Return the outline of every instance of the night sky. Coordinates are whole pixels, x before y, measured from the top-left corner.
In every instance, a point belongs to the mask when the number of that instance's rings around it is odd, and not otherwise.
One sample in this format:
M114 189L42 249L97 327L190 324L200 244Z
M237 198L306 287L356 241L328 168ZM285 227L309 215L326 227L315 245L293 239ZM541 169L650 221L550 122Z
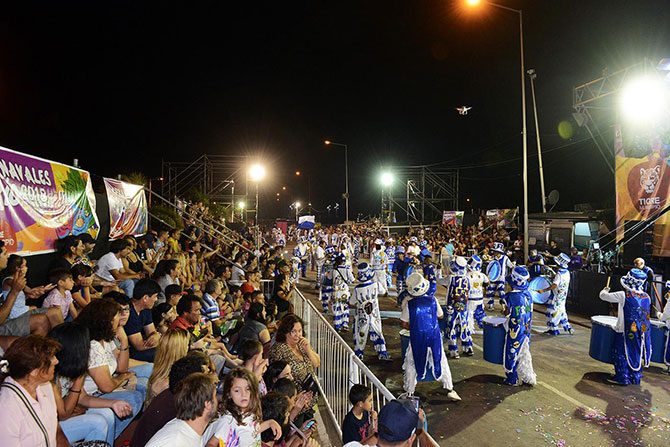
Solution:
M273 215L289 215L288 205L296 198L307 202L307 178L311 176L311 200L317 210L335 202L344 190L344 158L341 150L323 146L324 138L349 144L351 215L374 213L379 209L379 176L382 166L427 164L445 161L448 167L461 167L461 209L469 197L474 208L513 207L522 203L518 15L491 7L465 8L462 1L310 1L289 2L106 2L17 2L0 6L0 145L69 164L76 157L84 168L101 177L140 170L152 177L160 176L160 159L189 161L204 153L261 155L271 175L261 188L263 211ZM501 4L524 11L526 67L537 70L536 88L547 192L557 188L561 193L560 210L584 202L613 207L614 199L613 177L585 132L571 120L572 87L600 76L606 66L611 72L640 61L645 56L655 61L670 54L670 9L665 1L589 1L500 0ZM536 156L530 159L530 212L541 210ZM530 87L527 83L529 154L536 151ZM571 139L559 137L557 127L563 119L572 122L575 131ZM475 108L466 116L459 116L454 108L465 104ZM282 184L289 190L275 201Z

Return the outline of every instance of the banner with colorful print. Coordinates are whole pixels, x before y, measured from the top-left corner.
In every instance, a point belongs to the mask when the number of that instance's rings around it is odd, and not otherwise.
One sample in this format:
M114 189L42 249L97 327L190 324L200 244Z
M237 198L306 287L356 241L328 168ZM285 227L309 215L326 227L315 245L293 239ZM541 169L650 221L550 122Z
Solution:
M88 172L69 166L35 157L0 147L0 237L10 253L19 252L23 255L30 255L54 251L54 241L71 234L77 235L89 232L95 239L99 230L99 222L95 213L96 201Z
M104 182L106 190L109 205L110 221L110 230L109 237L111 240L121 238L127 235L138 236L145 234L147 230L148 216L147 204L144 187L140 185L131 184L119 180L104 178Z
M443 216L442 223L446 225L461 226L463 221L464 211L444 211Z
M669 205L670 191L670 130L661 128L649 129L644 132L632 130L624 134L618 125L615 130L615 161L617 238L621 239L626 221L655 220L660 211ZM670 257L670 213L666 213L658 218L653 225L654 235L653 256Z
M498 227L511 228L517 228L517 222L519 208L515 208L513 209L491 209L486 211L486 216L488 220L498 223Z

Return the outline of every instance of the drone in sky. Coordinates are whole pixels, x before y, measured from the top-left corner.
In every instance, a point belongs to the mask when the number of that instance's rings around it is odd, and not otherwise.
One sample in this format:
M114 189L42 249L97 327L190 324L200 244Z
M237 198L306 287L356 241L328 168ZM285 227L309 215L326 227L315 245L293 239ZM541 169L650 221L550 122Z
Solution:
M462 107L457 107L456 109L460 115L467 115L469 110L473 109L471 108L473 107L464 106L460 106Z

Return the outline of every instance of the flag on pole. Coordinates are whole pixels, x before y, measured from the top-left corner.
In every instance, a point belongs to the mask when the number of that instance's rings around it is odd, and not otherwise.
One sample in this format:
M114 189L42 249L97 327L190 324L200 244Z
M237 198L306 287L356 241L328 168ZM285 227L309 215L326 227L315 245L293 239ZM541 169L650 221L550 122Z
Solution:
M300 216L298 221L298 225L297 228L300 229L313 229L315 226L315 216L313 215L308 215L304 216Z

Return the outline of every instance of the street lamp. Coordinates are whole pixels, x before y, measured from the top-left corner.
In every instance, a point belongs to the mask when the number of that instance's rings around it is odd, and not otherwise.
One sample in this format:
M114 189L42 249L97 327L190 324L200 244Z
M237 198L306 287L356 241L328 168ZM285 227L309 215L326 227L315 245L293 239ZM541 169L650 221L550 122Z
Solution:
M241 221L243 222L245 221L245 217L244 213L245 203L244 201L240 201L238 204L238 206L240 209ZM233 213L234 215L234 212Z
M297 201L292 204L292 205L295 210L295 216L296 224L298 223L299 215L301 204L299 201Z
M528 244L529 237L528 230L528 181L527 158L527 141L526 118L525 80L524 56L523 37L523 20L522 11L487 1L477 0L465 0L471 6L476 6L482 3L512 12L517 13L519 18L520 42L520 53L521 71L520 69L521 83L522 121L523 151L523 178L524 200L524 221L523 225L524 233L524 262L527 261L529 249Z
M348 172L348 146L345 144L333 142L329 140L325 140L324 144L328 146L338 146L344 148L345 156L345 194L344 194L346 210L345 215L345 225L349 220L349 195Z
M256 235L256 244L257 248L260 247L260 227L258 219L259 215L259 182L265 177L266 173L265 168L259 164L255 164L250 167L249 171L249 175L252 181L256 182L255 201L255 213Z

